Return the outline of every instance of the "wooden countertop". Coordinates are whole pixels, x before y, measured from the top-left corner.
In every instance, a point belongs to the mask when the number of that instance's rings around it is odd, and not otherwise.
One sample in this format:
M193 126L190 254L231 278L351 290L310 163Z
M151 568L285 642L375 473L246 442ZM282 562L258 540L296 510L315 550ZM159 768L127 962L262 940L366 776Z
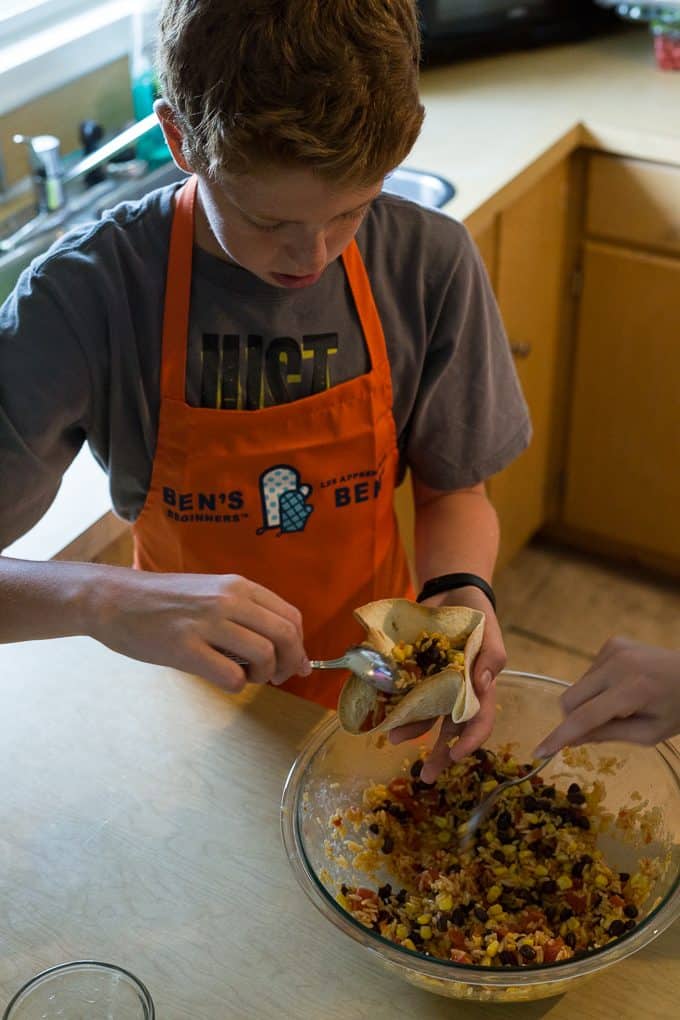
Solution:
M406 164L442 174L453 182L458 191L444 211L465 222L473 234L553 165L581 146L680 165L680 73L662 72L655 66L650 36L646 28L635 28L585 42L477 60L424 72L421 91L427 109L424 128ZM83 451L69 470L56 501L39 524L5 551L20 558L90 559L121 534L125 526L111 514L107 481L87 450Z
M563 998L509 1007L465 1004L428 994L386 974L368 953L326 922L300 891L284 854L279 831L279 803L282 784L295 754L324 713L319 708L275 689L252 689L232 698L189 676L125 659L86 638L0 646L0 743L2 758L0 833L2 908L0 912L0 1004L37 971L73 958L95 958L127 967L148 985L160 1020L414 1020L539 1020L634 1020L677 1016L680 926L676 925L648 949L610 969Z

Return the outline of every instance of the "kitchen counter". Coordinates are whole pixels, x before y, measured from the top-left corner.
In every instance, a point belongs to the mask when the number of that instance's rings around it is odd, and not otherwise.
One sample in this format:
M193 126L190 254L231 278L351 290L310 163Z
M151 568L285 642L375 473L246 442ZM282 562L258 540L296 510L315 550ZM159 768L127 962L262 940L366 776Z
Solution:
M279 797L284 779L296 752L325 713L319 708L276 689L251 688L234 698L181 673L128 660L85 638L0 646L0 741L3 777L0 816L2 908L0 915L0 1004L37 971L73 958L95 958L127 967L149 986L160 1020L408 1020L539 1020L633 1020L676 1016L680 927L675 925L646 950L595 977L566 997L510 1007L464 1004L431 995L387 975L365 951L330 926L300 892L286 860L279 833Z
M499 56L426 71L422 77L422 94L427 113L423 130L406 164L438 173L454 182L457 192L444 211L466 223L473 234L487 226L491 218L555 164L579 147L588 146L605 151L680 165L680 73L658 71L654 61L651 38L645 28L633 28L587 42ZM64 487L48 514L35 528L6 551L11 555L28 558L90 558L120 534L125 526L110 514L106 480L86 450L66 477Z

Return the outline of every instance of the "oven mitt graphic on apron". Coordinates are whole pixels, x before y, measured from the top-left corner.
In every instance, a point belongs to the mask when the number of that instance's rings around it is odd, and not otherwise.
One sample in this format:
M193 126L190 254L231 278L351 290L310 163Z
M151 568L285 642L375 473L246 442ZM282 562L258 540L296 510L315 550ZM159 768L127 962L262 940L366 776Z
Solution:
M288 465L279 465L263 473L259 480L262 503L263 519L262 527L258 529L258 534L273 528L281 528L279 534L298 532L303 530L307 520L313 509L311 505L306 503L306 499L311 493L311 486L301 483L299 472Z

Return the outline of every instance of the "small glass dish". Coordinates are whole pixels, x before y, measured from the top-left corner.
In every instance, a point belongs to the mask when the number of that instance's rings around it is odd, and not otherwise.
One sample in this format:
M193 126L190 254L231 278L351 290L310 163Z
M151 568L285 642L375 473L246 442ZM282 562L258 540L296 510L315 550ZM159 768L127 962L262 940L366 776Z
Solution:
M331 834L330 817L338 809L361 802L361 791L371 783L388 781L433 743L432 733L400 745L392 745L373 735L355 736L342 732L335 715L318 726L291 768L284 787L281 806L282 835L286 853L300 886L327 921L369 951L387 970L417 986L445 996L478 1001L525 1001L563 994L599 970L611 966L644 947L674 922L680 913L680 756L670 743L651 748L619 744L593 745L556 756L544 773L564 788L573 782L586 785L597 777L606 787L601 809L616 816L621 809L637 808L646 818L646 843L638 830L612 826L597 841L610 864L616 869L633 873L640 858L647 857L660 861L660 871L634 930L587 955L549 964L492 968L435 959L392 942L361 924L338 904L334 896L341 885L374 885L373 881L328 857L325 849ZM536 742L562 718L558 700L568 684L550 677L507 670L498 679L498 715L493 734L484 746L493 749L512 743L520 759L529 757Z
M155 1020L155 1009L150 994L144 984L129 971L111 964L94 961L84 960L64 963L43 971L32 978L13 996L2 1016L2 1020L94 1020Z

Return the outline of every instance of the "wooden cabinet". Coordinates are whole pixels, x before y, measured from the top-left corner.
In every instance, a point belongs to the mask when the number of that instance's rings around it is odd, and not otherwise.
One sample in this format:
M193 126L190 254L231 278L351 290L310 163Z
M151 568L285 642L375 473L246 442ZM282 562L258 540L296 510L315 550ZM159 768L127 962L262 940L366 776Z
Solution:
M579 313L564 517L565 524L600 542L603 551L609 551L611 543L680 562L680 340L678 302L680 294L680 260L594 243L586 243L583 266L583 289Z
M502 566L517 553L548 518L556 501L561 468L561 429L564 387L560 372L563 359L563 318L565 283L569 246L568 202L570 171L569 162L562 161L499 216L496 250L496 292L520 380L532 416L533 438L528 449L510 466L489 481L489 495L498 512L501 528L501 544L498 565Z

